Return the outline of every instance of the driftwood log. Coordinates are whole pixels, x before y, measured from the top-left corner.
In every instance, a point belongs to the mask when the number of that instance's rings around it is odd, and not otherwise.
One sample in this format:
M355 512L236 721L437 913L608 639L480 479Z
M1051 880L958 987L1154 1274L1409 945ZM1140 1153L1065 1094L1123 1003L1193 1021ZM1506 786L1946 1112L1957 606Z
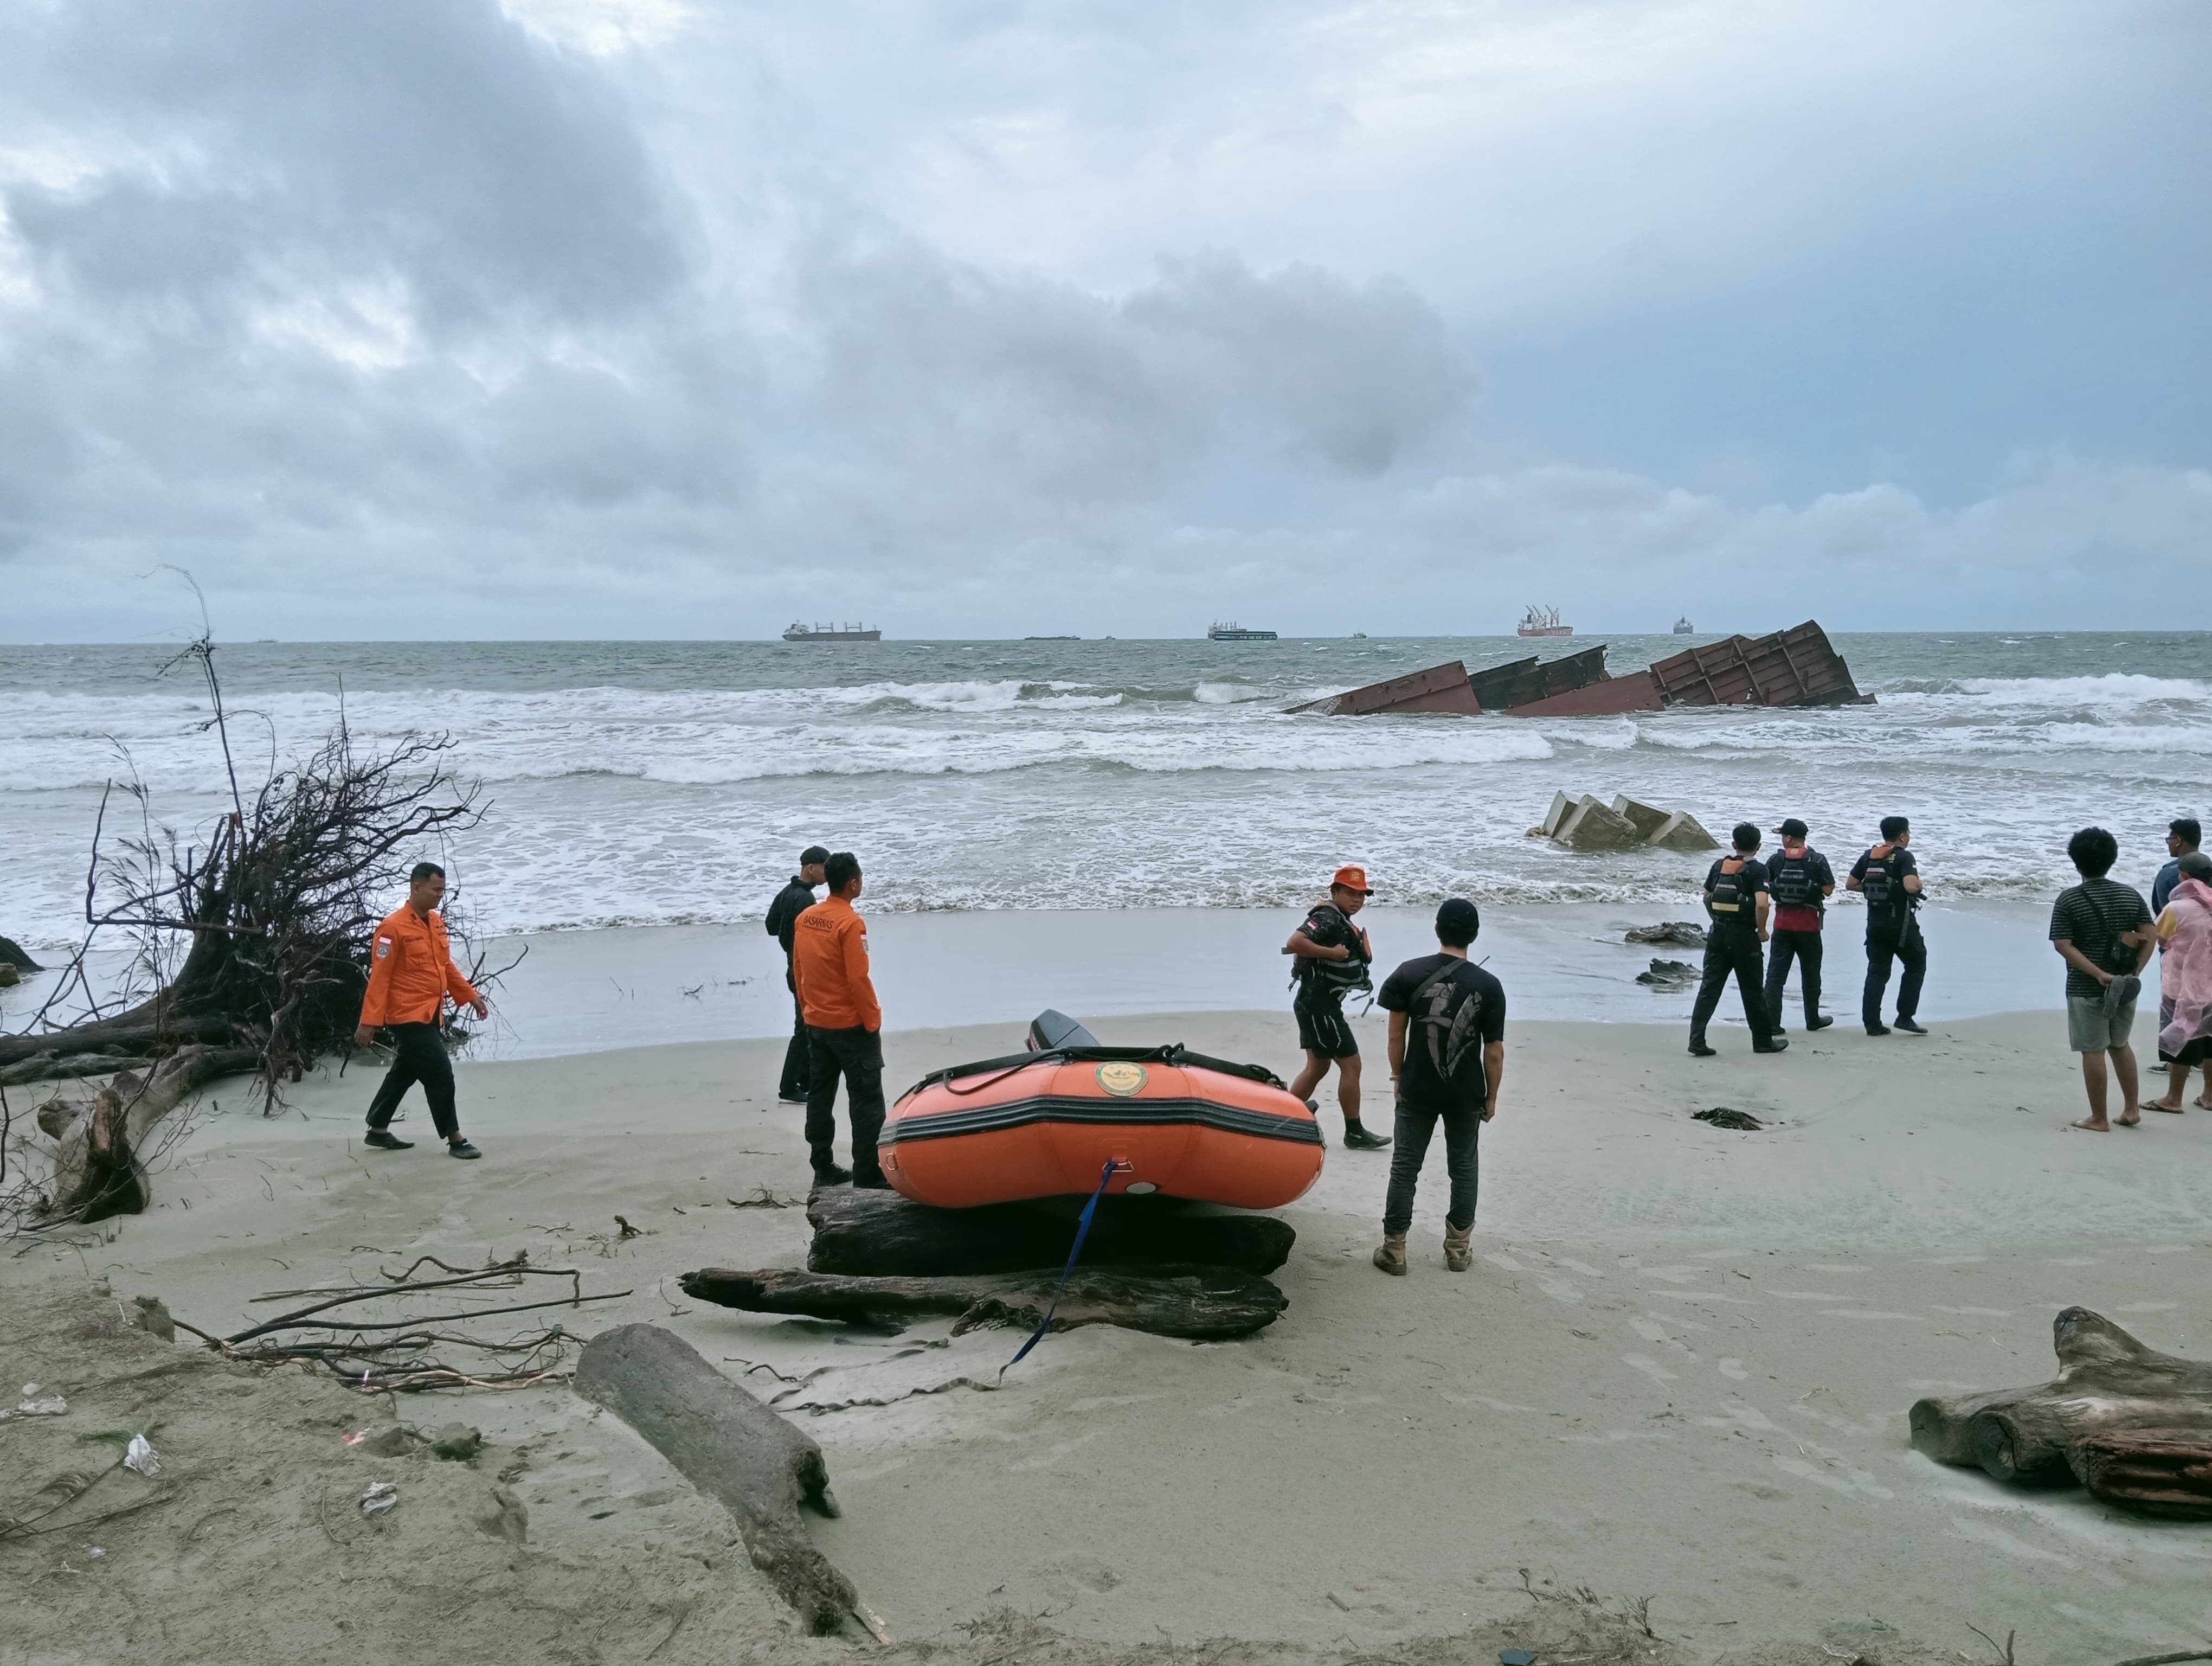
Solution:
M814 1273L860 1275L978 1275L1063 1266L1075 1231L1074 1210L1016 1204L957 1210L923 1206L888 1190L827 1187L817 1189L808 1199L807 1217L814 1231L806 1265ZM1103 1199L1082 1254L1085 1267L1147 1270L1164 1265L1230 1268L1255 1275L1270 1273L1285 1264L1297 1234L1288 1224L1267 1214L1200 1214L1168 1201Z
M776 1268L746 1271L707 1268L684 1274L680 1287L696 1299L743 1310L896 1327L918 1316L954 1315L956 1333L982 1325L1035 1326L1050 1308L1060 1278L1056 1268L969 1276L843 1276ZM1059 1296L1054 1329L1101 1322L1194 1341L1227 1340L1250 1335L1273 1322L1288 1303L1273 1282L1232 1268L1160 1267L1142 1274L1079 1268Z
M125 1071L86 1102L52 1101L39 1110L39 1125L58 1140L49 1214L90 1222L145 1210L150 1195L143 1158L155 1127L191 1093L222 1075L258 1069L261 1055L254 1048L188 1046L157 1062L144 1076Z
M2101 1316L2077 1305L2060 1311L2054 1323L2054 1347L2061 1367L2057 1379L2034 1387L1919 1401L1909 1412L1913 1446L1940 1462L1978 1466L1996 1480L2025 1486L2084 1485L2096 1499L2142 1513L2212 1519L2212 1365L2156 1353Z
M723 1504L736 1518L750 1559L818 1635L835 1632L860 1601L853 1586L811 1541L799 1512L802 1503L829 1517L839 1513L829 1489L826 1463L818 1444L720 1372L682 1340L659 1327L634 1323L599 1334L583 1348L574 1380L577 1390L623 1418L699 1489Z
M43 970L16 942L3 935L0 935L0 964L6 964L24 973L34 972Z

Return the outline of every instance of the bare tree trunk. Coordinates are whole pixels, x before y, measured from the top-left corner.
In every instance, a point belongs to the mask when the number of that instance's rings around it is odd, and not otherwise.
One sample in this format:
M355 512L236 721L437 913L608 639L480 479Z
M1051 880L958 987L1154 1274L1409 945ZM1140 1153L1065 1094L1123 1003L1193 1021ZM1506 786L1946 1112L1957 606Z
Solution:
M700 1300L750 1310L896 1325L921 1316L956 1316L956 1331L991 1324L1035 1326L1054 1302L1060 1275L1050 1268L994 1275L921 1277L838 1276L777 1268L744 1271L709 1268L685 1274L679 1281L684 1292ZM1079 1268L1059 1293L1055 1329L1100 1322L1194 1341L1228 1340L1249 1335L1273 1322L1288 1303L1272 1282L1229 1268L1158 1267L1141 1274Z
M1061 1267L1075 1232L1075 1210L1017 1204L954 1210L922 1206L890 1191L841 1187L817 1188L808 1199L807 1219L815 1230L806 1264L815 1273L869 1275L974 1275ZM1227 1267L1258 1275L1270 1273L1285 1264L1297 1234L1286 1222L1266 1214L1197 1213L1165 1200L1103 1198L1083 1255L1086 1267L1140 1271L1167 1265Z
M2212 1518L2212 1365L2156 1353L2101 1316L2079 1306L2063 1310L2054 1322L2054 1347L2061 1368L2057 1379L2034 1387L1919 1401L1910 1411L1912 1445L1941 1462L1979 1466L1997 1480L2025 1486L2066 1485L2078 1479L2098 1499L2145 1513Z
M631 1324L599 1334L583 1348L574 1381L578 1392L609 1408L633 1426L699 1489L721 1502L737 1519L750 1559L818 1635L835 1632L859 1602L854 1587L811 1541L799 1511L803 1502L828 1517L839 1513L829 1490L826 1462L817 1444L720 1372L682 1340L658 1326Z
M125 1071L89 1101L41 1112L40 1124L59 1123L51 1213L90 1222L118 1214L143 1213L150 1197L143 1156L155 1128L188 1096L218 1076L258 1068L259 1056L255 1049L190 1046L163 1058L144 1079Z

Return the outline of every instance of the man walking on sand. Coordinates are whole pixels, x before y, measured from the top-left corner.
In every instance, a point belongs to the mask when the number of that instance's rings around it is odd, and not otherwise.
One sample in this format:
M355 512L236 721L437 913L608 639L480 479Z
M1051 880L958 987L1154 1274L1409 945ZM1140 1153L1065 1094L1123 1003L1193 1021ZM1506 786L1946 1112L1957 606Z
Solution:
M386 1151L410 1149L414 1142L398 1139L388 1128L407 1088L420 1081L438 1134L446 1140L450 1157L475 1159L482 1154L459 1130L454 1078L443 1034L444 1000L469 1007L480 1020L489 1017L489 1005L453 963L445 919L437 909L447 886L444 869L425 860L411 869L408 901L378 924L372 942L371 970L354 1040L357 1046L369 1047L380 1029L388 1031L393 1044L393 1061L368 1111L365 1145Z
M1821 935L1825 899L1833 894L1836 883L1828 859L1808 845L1807 823L1795 817L1784 819L1776 830L1783 838L1782 849L1765 864L1773 909L1765 994L1772 1031L1781 1033L1786 981L1793 958L1799 966L1807 1030L1816 1032L1834 1022L1820 1012L1823 940Z
M1862 1018L1869 1036L1887 1036L1891 1029L1881 1022L1881 1010L1893 958L1904 965L1897 998L1895 1028L1914 1036L1928 1033L1917 1021L1917 1009L1926 971L1926 949L1917 919L1923 883L1910 850L1911 831L1907 818L1890 815L1880 823L1881 840L1856 861L1846 888L1864 897L1868 913L1865 945L1869 964L1862 998Z
M884 1118L880 1009L871 979L866 927L852 905L864 889L860 866L852 852L830 854L823 866L829 896L798 915L793 926L793 967L809 1040L809 1089L805 1128L816 1184L830 1185L850 1180L859 1188L884 1189L889 1185L879 1167L877 1140ZM841 1077L845 1083L854 1161L849 1170L834 1162L835 1100Z
M810 1048L804 1014L798 1000L796 979L793 970L793 925L798 916L815 903L815 889L824 883L824 866L830 854L826 848L816 844L800 853L799 871L772 900L764 921L766 932L778 938L787 960L787 988L792 992L794 1007L793 1033L787 1049L779 1083L779 1098L786 1104L806 1102L808 1096L808 1065Z
M1443 1241L1447 1268L1463 1272L1472 1264L1471 1237L1477 1204L1480 1127L1495 1116L1504 1073L1504 991L1496 976L1468 962L1467 952L1480 931L1479 910L1468 899L1452 898L1441 904L1434 922L1439 952L1402 964L1385 982L1377 1002L1389 1013L1388 1049L1395 1104L1395 1140L1384 1213L1382 1244L1374 1252L1374 1265L1389 1274L1403 1276L1409 1269L1406 1249L1419 1176L1437 1122L1443 1125L1450 1189Z
M1316 906L1286 941L1284 952L1293 956L1294 1012L1306 1061L1289 1086L1293 1096L1313 1105L1312 1095L1333 1063L1339 1072L1339 1097L1345 1120L1344 1145L1353 1149L1378 1150L1390 1146L1390 1138L1370 1133L1361 1122L1361 1061L1357 1043L1341 1006L1346 990L1370 988L1371 946L1365 932L1352 921L1372 893L1363 867L1346 865L1333 875L1328 901Z
M1705 902L1710 920L1702 981L1693 1005L1688 1051L1692 1056L1711 1057L1717 1051L1706 1043L1707 1027L1731 976L1736 980L1756 1053L1778 1053L1787 1049L1787 1040L1772 1033L1761 973L1761 945L1769 936L1770 886L1765 870L1756 856L1763 838L1757 825L1741 822L1732 831L1732 853L1713 863L1705 885Z
M2107 830L2090 826L2070 838L2067 851L2082 881L2061 893L2054 907L2048 935L2068 967L2065 985L2070 1048L2080 1055L2090 1116L2070 1125L2084 1131L2108 1131L2106 1059L2118 1079L2124 1101L2119 1125L2133 1128L2140 1122L2136 1065L2130 1041L2142 970L2155 942L2148 910L2140 893L2106 877L2118 857L2117 841Z

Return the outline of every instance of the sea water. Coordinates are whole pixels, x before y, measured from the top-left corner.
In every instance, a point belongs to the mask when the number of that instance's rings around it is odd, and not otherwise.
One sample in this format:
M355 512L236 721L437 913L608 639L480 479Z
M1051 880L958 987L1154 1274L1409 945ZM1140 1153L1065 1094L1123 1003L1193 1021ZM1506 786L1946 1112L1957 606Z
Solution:
M1494 638L982 642L240 644L218 650L232 750L246 790L344 722L363 751L414 731L451 733L453 767L482 786L483 820L438 851L478 932L755 921L807 843L860 854L872 911L1289 908L1313 897L1338 863L1364 864L1382 902L1416 907L1458 892L1498 906L1575 902L1684 915L1705 860L1668 852L1578 856L1527 836L1556 791L1627 794L1693 813L1712 830L1801 815L1838 860L1865 847L1885 813L1908 814L1932 899L2040 902L2069 880L2065 837L2091 822L2119 836L2122 878L2142 885L2161 860L2167 819L2212 811L2212 633L1838 635L1835 643L1875 704L1825 710L1691 709L1595 718L1297 715L1296 702L1455 658L1474 668L1589 645ZM86 860L102 790L112 781L142 784L150 819L192 847L229 801L208 689L160 645L0 648L0 931L52 948L82 929ZM1631 671L1686 645L1684 638L1612 637L1613 670ZM115 800L109 821L138 826L138 800Z

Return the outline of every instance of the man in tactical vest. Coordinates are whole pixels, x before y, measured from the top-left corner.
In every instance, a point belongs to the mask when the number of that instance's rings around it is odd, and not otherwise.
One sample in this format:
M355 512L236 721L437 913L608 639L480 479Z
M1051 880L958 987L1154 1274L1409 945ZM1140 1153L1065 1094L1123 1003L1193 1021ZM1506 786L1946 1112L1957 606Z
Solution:
M1689 1054L1700 1057L1712 1057L1717 1050L1706 1044L1706 1029L1731 975L1735 977L1756 1053L1778 1053L1787 1049L1787 1040L1772 1034L1761 976L1761 945L1769 935L1770 886L1765 870L1756 856L1763 838L1756 825L1743 822L1732 830L1732 854L1714 862L1705 885L1705 902L1710 919L1703 976L1692 1014Z
M1928 1033L1915 1018L1926 970L1926 948L1917 921L1923 884L1910 849L1911 832L1907 818L1890 815L1881 822L1881 840L1855 862L1846 888L1864 896L1868 912L1866 944L1868 967L1863 994L1862 1015L1868 1035L1879 1037L1891 1033L1881 1018L1893 958L1905 967L1899 988L1894 1027L1916 1036Z
M1795 817L1785 819L1776 830L1783 838L1782 848L1765 862L1773 909L1765 994L1772 1031L1781 1033L1786 981L1793 959L1800 968L1806 1026L1809 1032L1826 1028L1834 1021L1820 1012L1823 940L1821 935L1825 898L1832 895L1836 883L1828 859L1808 845L1808 824Z
M1358 1045L1341 1006L1346 991L1371 988L1371 948L1365 932L1351 920L1372 894L1363 867L1346 865L1333 875L1329 900L1316 906L1286 942L1283 952L1293 957L1293 1010L1306 1062L1289 1086L1291 1093L1308 1102L1333 1062L1339 1071L1339 1096L1346 1122L1344 1145L1353 1149L1378 1150L1390 1146L1390 1138L1369 1132L1362 1123L1360 1097L1361 1062Z

